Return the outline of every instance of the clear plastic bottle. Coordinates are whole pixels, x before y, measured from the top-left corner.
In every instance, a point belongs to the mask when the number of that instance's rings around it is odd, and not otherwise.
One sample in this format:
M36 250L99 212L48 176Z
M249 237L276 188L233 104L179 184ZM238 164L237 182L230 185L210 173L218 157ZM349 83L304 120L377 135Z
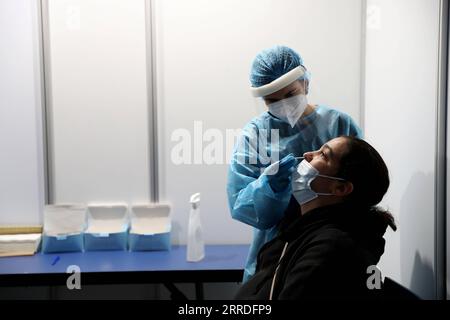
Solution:
M189 218L188 232L187 251L187 261L192 262L196 262L202 260L204 257L204 245L203 234L200 216L200 193L195 193L197 194L192 195L190 199L191 208Z

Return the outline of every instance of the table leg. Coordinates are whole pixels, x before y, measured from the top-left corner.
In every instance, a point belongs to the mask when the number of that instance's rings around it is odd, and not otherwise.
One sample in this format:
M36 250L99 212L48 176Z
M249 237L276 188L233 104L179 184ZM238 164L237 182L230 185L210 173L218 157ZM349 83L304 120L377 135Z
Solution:
M181 300L183 301L188 300L186 296L172 283L163 283L164 286L168 289L171 294L171 299L174 300Z
M195 283L196 299L199 300L204 300L204 290L203 283L201 282L197 282Z

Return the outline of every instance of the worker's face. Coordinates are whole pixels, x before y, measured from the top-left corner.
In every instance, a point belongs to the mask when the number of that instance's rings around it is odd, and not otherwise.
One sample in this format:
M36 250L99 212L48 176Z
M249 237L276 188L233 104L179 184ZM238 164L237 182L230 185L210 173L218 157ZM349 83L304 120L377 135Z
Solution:
M292 97L293 96L301 94L306 94L306 84L304 80L298 80L284 88L269 95L264 97L265 104L268 105L281 100Z
M304 157L314 168L318 170L320 174L335 177L339 170L339 166L342 156L348 151L347 143L345 138L340 137L332 140L323 145L319 150L305 153ZM318 192L328 192L333 185L334 184L339 184L339 181L318 176L316 179L314 179L311 185L312 189Z

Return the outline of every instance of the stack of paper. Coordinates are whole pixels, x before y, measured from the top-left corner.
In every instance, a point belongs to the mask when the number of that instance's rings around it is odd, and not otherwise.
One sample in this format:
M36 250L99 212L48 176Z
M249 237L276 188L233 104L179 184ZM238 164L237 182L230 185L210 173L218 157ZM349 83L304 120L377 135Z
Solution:
M41 238L41 233L26 233L31 231L35 232L39 230L39 228L28 229L26 228L22 230L22 228L14 227L14 232L24 231L24 233L18 233L14 234L11 228L2 227L0 237L0 257L15 256L31 255L35 254L38 250L40 244Z

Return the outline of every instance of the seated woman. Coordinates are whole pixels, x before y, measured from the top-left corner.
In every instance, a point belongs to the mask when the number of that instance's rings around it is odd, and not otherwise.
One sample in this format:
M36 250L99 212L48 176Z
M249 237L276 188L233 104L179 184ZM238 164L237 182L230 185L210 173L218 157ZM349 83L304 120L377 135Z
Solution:
M320 150L303 154L305 158L299 165L293 177L293 198L284 219L281 223L278 236L261 248L257 260L256 274L241 287L237 294L236 299L344 299L349 298L364 299L376 297L379 290L370 290L367 285L369 277L373 275L373 271L368 272L368 267L377 264L384 251L385 241L383 237L388 225L396 231L393 215L375 206L381 201L389 186L388 170L383 160L377 151L365 141L352 137L345 136L334 139L323 145Z

